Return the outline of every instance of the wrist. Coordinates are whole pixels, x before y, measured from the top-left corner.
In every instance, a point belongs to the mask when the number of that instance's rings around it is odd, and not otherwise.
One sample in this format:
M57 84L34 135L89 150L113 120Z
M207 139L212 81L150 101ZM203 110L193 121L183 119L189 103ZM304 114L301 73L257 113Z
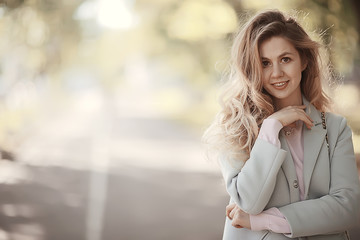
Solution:
M269 120L275 122L276 121L281 124L282 128L283 127L285 126L283 122L279 119L271 115L272 116L267 117L264 121Z

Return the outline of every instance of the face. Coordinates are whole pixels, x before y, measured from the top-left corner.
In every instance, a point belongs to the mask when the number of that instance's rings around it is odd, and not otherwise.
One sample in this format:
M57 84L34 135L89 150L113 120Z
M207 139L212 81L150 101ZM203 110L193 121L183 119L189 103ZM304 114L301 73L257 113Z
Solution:
M260 55L262 63L262 78L263 86L267 92L271 95L275 103L277 102L281 102L283 107L285 102L288 105L302 104L297 101L302 101L300 85L301 77L301 72L305 69L306 65L302 63L299 53L291 43L283 37L276 36L268 39L261 43L259 47Z

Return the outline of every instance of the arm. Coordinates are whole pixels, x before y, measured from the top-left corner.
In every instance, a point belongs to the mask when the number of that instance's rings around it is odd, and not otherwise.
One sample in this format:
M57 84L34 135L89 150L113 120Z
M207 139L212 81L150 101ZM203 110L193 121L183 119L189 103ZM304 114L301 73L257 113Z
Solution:
M245 213L234 203L230 204L226 207L227 216L232 220L232 225L238 228L245 227L255 231L268 230L278 233L290 233L290 227L288 223L285 218L277 208L272 208L268 209L257 215L249 215ZM266 141L280 148L281 145L278 136L279 131L282 127L281 123L275 119L265 119L259 133L258 138Z
M290 225L291 233L288 237L295 238L295 237L316 235L321 234L326 234L344 231L355 225L358 221L360 190L358 175L355 161L350 128L347 126L345 118L341 120L338 137L334 149L331 161L331 181L329 194L317 199L307 200L290 204L279 208L281 212L286 218Z
M285 218L279 210L278 208L272 208L268 209L257 215L250 215L241 210L237 205L233 203L226 207L226 214L231 221L233 227L240 228L247 228L251 230L256 231L269 230L276 233L285 233L290 234L290 227L288 223Z
M257 215L250 215L244 212L233 202L226 207L226 214L229 219L232 220L232 226L239 228L247 228L256 231L269 230L273 232L278 233L288 234L291 232L290 227L287 221L278 208L274 207L264 211Z
M285 151L269 142L278 141L278 133L282 127L281 123L275 120L277 123L277 127L273 127L274 120L266 122L265 120L258 136L264 136L265 140L258 138L255 143L250 154L250 158L246 162L242 169L234 167L228 159L224 158L220 159L220 165L228 193L236 204L245 212L252 214L258 214L263 211L270 198L275 186L277 174L286 156L286 151ZM270 129L275 129L275 137L265 137L269 134L263 134L263 130L268 122L271 126Z
M220 163L227 190L233 200L244 212L255 215L261 213L267 204L273 192L276 182L277 175L280 168L286 157L287 152L272 144L265 140L258 138L255 142L250 154L250 158L246 162L242 169L234 167L231 163L231 159L221 158ZM289 125L300 119L309 128L313 127L313 122L309 115L303 110L307 107L303 105L300 106L288 106L270 115L267 119L274 119L279 121L281 126L279 130L284 126ZM278 138L278 133L276 137Z
M269 230L276 233L284 233L288 234L291 232L289 224L278 208L273 207L273 208L268 209L257 215L250 215L251 230L258 231L265 230Z

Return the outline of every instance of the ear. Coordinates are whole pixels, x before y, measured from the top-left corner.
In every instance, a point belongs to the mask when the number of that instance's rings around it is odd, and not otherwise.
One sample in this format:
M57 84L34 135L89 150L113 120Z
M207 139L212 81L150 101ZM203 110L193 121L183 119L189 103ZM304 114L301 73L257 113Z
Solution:
M303 72L306 68L308 64L307 60L302 60L301 72L302 70Z

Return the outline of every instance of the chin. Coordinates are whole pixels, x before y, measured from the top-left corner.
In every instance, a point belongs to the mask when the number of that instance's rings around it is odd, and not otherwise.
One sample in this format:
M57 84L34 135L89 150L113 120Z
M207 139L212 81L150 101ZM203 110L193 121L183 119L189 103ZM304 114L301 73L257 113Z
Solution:
M271 94L270 92L270 94L273 98L280 99L285 99L289 97L291 95L289 94L284 94L286 93L282 94L277 94L279 93Z
M274 98L281 99L285 99L289 97L291 95L278 95L273 97L276 97Z

